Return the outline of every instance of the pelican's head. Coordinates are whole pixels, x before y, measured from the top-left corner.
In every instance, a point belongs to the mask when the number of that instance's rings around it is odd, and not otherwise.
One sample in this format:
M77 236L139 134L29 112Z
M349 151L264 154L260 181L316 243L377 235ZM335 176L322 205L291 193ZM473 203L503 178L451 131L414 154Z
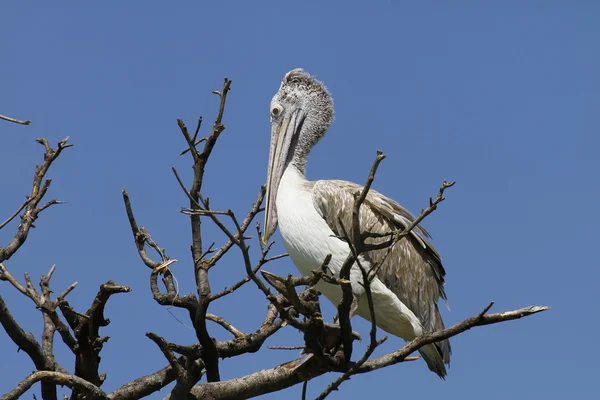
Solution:
M277 226L276 199L280 181L287 166L292 163L303 173L307 157L311 149L324 135L333 120L333 102L331 96L323 83L319 81L301 69L294 69L286 74L283 79L280 88L271 101L270 108L272 131L268 169L264 232L262 240L264 244L274 232Z

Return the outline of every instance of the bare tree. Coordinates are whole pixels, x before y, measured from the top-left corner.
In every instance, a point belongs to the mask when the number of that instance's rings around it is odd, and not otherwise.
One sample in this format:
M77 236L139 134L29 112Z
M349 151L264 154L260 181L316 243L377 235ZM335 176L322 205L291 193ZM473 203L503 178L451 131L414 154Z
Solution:
M66 137L54 149L45 138L36 139L45 149L43 162L36 168L31 192L23 203L0 226L3 230L20 214L20 221L12 240L0 250L0 278L32 301L41 314L43 322L41 341L23 329L0 296L0 323L17 347L25 352L35 366L35 371L0 398L6 400L18 398L37 382L41 383L42 399L57 400L57 385L70 387L72 399L98 399L127 400L145 397L174 382L169 398L235 399L252 397L281 390L300 383L304 383L303 398L310 380L329 371L341 374L317 397L322 400L352 375L366 373L416 358L410 356L422 346L457 335L474 327L522 318L548 309L544 306L532 306L505 312L489 314L492 302L476 315L442 331L422 335L398 350L377 358L370 358L373 352L386 338L378 339L369 282L373 275L361 269L372 320L367 349L357 360L353 356L353 342L358 336L352 329L350 317L352 294L349 279L350 269L361 253L377 248L389 248L408 234L444 200L444 193L454 182L444 182L436 196L407 229L390 233L376 244L366 244L366 235L359 230L358 215L384 154L378 152L364 189L355 194L352 226L342 227L351 251L339 276L333 276L327 267L330 257L324 259L321 268L304 277L281 277L260 269L267 264L287 256L270 254L272 244L260 244L260 226L256 224L260 256L253 261L249 248L249 230L260 211L266 188L261 187L247 214L241 220L232 211L214 209L202 192L203 179L211 153L225 127L222 122L231 81L225 78L222 90L213 92L221 98L218 112L209 135L200 138L201 117L192 135L181 119L176 121L188 146L181 154L189 154L193 163L194 176L190 186L184 183L174 168L174 174L190 206L181 211L189 216L191 227L191 264L189 270L195 278L197 293L182 295L178 293L170 267L174 261L136 220L129 194L124 188L122 195L135 246L144 265L149 268L150 288L155 301L164 306L173 306L187 310L198 341L190 345L177 344L150 331L145 335L157 345L166 360L165 368L125 383L110 394L101 389L107 374L100 373L100 354L107 339L99 330L110 322L104 316L105 305L113 294L130 292L130 288L109 281L101 285L86 312L75 311L66 298L78 283L72 284L55 297L49 286L55 266L41 278L37 290L27 272L22 283L1 263L12 257L25 242L34 222L44 210L61 202L54 199L43 202L52 181L45 176L53 163L70 145ZM259 351L266 340L284 327L301 331L304 338L303 357L234 379L221 381L220 359ZM243 333L222 317L209 313L210 304L234 293L250 281L265 298L263 321L255 332ZM233 247L240 251L247 276L216 294L211 290L210 273ZM338 306L339 324L325 323L321 313L318 292L313 288L320 280L342 287L343 299ZM226 235L227 241L219 247L204 245L201 227L206 217ZM55 359L53 346L56 332L73 354L74 366L62 366ZM217 340L211 336L208 321L218 324L232 334L230 340ZM30 123L0 116L4 120L24 124Z

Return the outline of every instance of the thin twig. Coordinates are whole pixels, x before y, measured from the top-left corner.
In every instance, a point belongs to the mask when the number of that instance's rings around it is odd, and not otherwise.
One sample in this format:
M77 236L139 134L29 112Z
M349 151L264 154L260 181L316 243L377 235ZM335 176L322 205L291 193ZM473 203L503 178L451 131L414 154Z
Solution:
M60 372L46 371L38 371L33 373L16 386L17 387L1 397L0 400L10 400L17 399L25 393L34 384L39 381L46 382L51 382L60 385L68 386L70 388L86 394L86 398L93 400L108 399L107 394L98 387L87 381L75 375Z
M203 142L207 140L207 138L202 138L194 142L193 147L194 145L194 147ZM183 155L190 151L190 148L188 148L184 150L179 154L182 155Z
M63 291L58 297L58 299L64 299L71 291L75 289L75 288L78 284L78 282L75 282L72 284Z
M145 230L143 231L139 228L133 212L129 195L127 191L123 187L122 193L124 204L126 209L127 215L139 255L146 266L154 270L162 264L166 260L161 256L161 261L155 261L146 253L145 243L150 239L148 234Z
M1 224L0 225L0 229L4 228L4 227L14 219L29 203L32 199L33 198L28 198L20 207L15 213L14 213L6 220Z
M237 338L241 338L245 336L245 334L236 328L230 323L223 318L215 315L213 314L207 313L206 315L206 319L217 323L223 327L225 329L231 333Z
M133 380L123 385L108 395L109 399L116 400L137 400L149 395L158 391L175 380L177 377L176 371L169 365L155 372ZM181 356L178 360L180 366L184 364L185 358Z
M28 120L24 121L16 119L2 115L0 115L0 119L15 123L23 125L29 125L31 124L31 120Z
M175 369L177 375L183 375L184 371L183 367L179 364L177 359L169 347L165 339L156 334L151 332L147 332L146 336L154 342L155 342L169 363L171 367Z
M262 254L260 259L252 271L255 275L266 263L282 258L289 256L287 253L281 254L271 257L267 257L268 254L273 243L267 246L262 248ZM231 286L226 288L220 292L213 295L212 294L211 301L216 300L226 295L230 294L234 292L245 284L251 280L251 279L248 275L243 278ZM257 237L261 237L260 233Z
M17 322L9 310L2 297L0 295L0 323L13 342L29 356L38 369L43 369L45 365L44 355L43 355L41 346L34 336L30 333L25 331Z
M63 150L74 145L68 143L69 137L67 137L57 143L57 148L53 149L46 138L39 138L35 140L44 146L45 150L43 162L36 167L33 182L32 190L25 205L24 212L21 217L21 221L13 238L5 247L0 246L0 263L10 258L25 242L32 227L39 214L51 205L60 203L54 199L39 209L38 206L46 194L51 184L51 180L46 178L49 169L55 160L59 157ZM7 223L14 217L10 217Z
M305 346L267 346L268 349L275 350L301 350L305 349Z
M393 352L366 362L356 373L363 373L378 369L401 362L409 355L428 344L450 338L466 331L474 327L483 326L518 319L551 309L547 306L530 306L515 310L491 314L486 314L483 312L491 306L487 305L483 310L475 316L467 319L453 326L440 331L435 332L422 335L410 342L400 349Z
M308 382L310 381L306 380L303 383L301 398L302 400L306 400L307 390Z
M358 257L364 250L364 245L360 233L360 209L366 198L371 186L380 163L385 159L385 155L381 151L377 151L377 155L370 171L365 185L360 193L356 195L353 207L351 237L346 234L350 248L354 247L354 252L350 251L340 271L340 279L342 290L342 299L338 306L338 315L340 327L342 331L342 339L344 354L347 363L350 361L352 353L352 344L353 340L351 335L352 329L350 319L350 313L353 302L359 300L354 298L350 281L350 272L353 265L358 261Z
M391 239L383 242L372 244L364 244L364 251L370 251L384 249L394 245L403 238L408 235L430 214L437 209L437 207L441 202L445 200L444 194L445 190L455 185L455 182L449 182L444 180L435 199L429 199L430 204L426 209L422 210L418 216L413 221L410 225L401 231L391 232L385 235L390 235Z
M261 210L260 206L264 198L266 191L266 186L262 185L260 189L256 199L241 225L242 231L240 235L244 235L249 226L252 221ZM214 266L220 260L235 243L235 240L229 239L207 262L210 267Z

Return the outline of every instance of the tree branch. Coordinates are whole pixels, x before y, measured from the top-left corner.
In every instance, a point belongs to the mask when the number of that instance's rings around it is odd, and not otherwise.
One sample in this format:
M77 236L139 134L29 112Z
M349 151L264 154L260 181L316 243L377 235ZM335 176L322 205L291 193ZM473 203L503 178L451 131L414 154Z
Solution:
M244 354L257 352L268 338L274 334L284 325L284 321L281 319L277 319L277 309L271 304L269 304L265 318L260 328L254 332L232 340L224 341L220 341L217 343L219 354L221 358L228 358Z
M11 314L6 304L0 295L0 323L12 341L30 357L37 369L45 369L45 364L44 357L41 346L32 334L24 331Z
M146 335L149 338L158 346L170 365L175 371L176 375L181 376L185 374L185 370L182 365L179 364L177 359L171 350L169 349L168 344L165 339L156 334L151 332L147 332Z
M68 330L56 313L56 303L51 300L49 283L55 268L54 264L48 273L40 279L41 295L35 290L28 275L26 274L27 288L20 284L0 262L0 280L5 280L9 282L20 292L31 299L38 309L42 310L43 322L42 342L40 346L31 333L25 333L18 325L8 310L5 303L0 297L0 321L12 340L29 355L38 370L53 371L66 373L65 369L56 361L53 350L54 334L58 326L62 334L66 334L65 338L74 341ZM57 399L56 386L50 382L42 382L42 396L44 400L53 400Z
M99 374L99 368L101 359L100 353L105 343L109 340L109 336L100 337L100 328L108 325L111 321L104 317L104 310L107 302L112 295L119 293L126 293L131 291L130 287L119 285L112 281L108 281L100 286L99 290L90 307L85 314L74 313L64 299L59 303L64 314L67 309L67 316L70 311L73 315L70 319L70 324L75 334L77 342L77 350L75 354L75 375L82 378L96 386L100 387L106 378L106 374ZM74 389L72 398L76 399L84 397L85 393Z
M32 121L28 120L24 121L12 118L7 116L1 115L0 114L0 119L15 123L23 125L30 125Z
M15 218L29 203L32 199L33 198L28 198L16 211L1 224L0 225L0 230L3 228Z
M350 313L352 305L355 300L352 291L350 280L350 272L353 265L358 261L358 257L363 251L363 242L361 237L360 224L360 208L364 202L369 191L380 163L385 159L385 155L381 151L377 151L377 155L369 174L365 185L360 193L355 198L352 214L352 233L348 243L350 248L355 248L348 255L340 271L340 280L343 294L342 299L338 306L338 312L339 322L342 333L342 340L345 359L349 363L352 353L352 329L350 319Z
M34 384L39 381L47 382L67 386L75 391L75 390L85 394L87 399L92 399L96 400L107 399L107 396L101 389L87 381L74 375L59 372L45 371L37 371L28 376L25 380L18 384L16 388L7 393L0 398L0 400L10 400L17 399L27 391Z
M429 199L430 204L426 209L422 210L415 220L405 229L400 231L391 232L382 236L391 236L391 239L383 242L372 244L364 244L364 252L389 248L395 244L400 240L411 233L427 216L437 209L437 205L446 199L443 195L446 189L447 189L455 185L455 181L449 182L444 180L435 199ZM365 237L371 236L366 232Z
M152 269L156 269L165 261L164 258L160 261L155 261L150 258L146 251L145 246L146 241L150 238L146 231L142 232L138 226L133 212L129 195L127 191L123 187L122 192L123 199L125 206L127 215L134 238L135 243L139 254L142 260L146 266Z
M401 362L406 357L415 351L428 344L450 338L474 327L482 326L507 321L523 318L550 309L548 306L528 306L520 309L509 311L485 315L480 313L449 328L429 334L425 334L415 339L400 349L394 352L366 362L358 371L358 373L363 373L378 369Z
M203 257L201 230L201 221L199 215L190 215L192 235L192 245L191 249L198 295L198 304L195 317L192 319L197 337L203 349L203 360L206 367L207 381L220 381L219 364L219 358L216 346L208 332L206 324L206 314L210 303L211 291L208 276L209 266L204 263ZM203 151L199 154L195 146L195 142L200 126L200 122L194 137L190 136L185 125L182 120L178 120L178 124L187 142L194 160L194 181L189 191L190 209L198 209L201 197L200 193L202 186L206 164L220 134L225 128L222 121L227 95L230 89L231 81L225 78L222 91L217 93L220 97L220 104L211 135L204 141Z
M236 328L233 325L223 318L213 314L207 313L206 315L206 319L214 322L220 325L229 332L234 335L235 338L241 338L247 336Z
M0 247L0 262L7 260L21 247L26 240L30 230L38 216L43 210L53 204L60 203L55 200L48 203L40 208L36 208L44 197L52 181L48 179L41 185L51 165L60 155L64 149L74 145L68 144L69 136L58 143L57 149L53 149L49 144L46 138L39 138L35 140L45 147L44 159L42 163L36 167L33 183L33 187L25 205L25 211L22 217L16 233L6 247ZM15 217L11 217L3 225L9 222Z
M176 379L177 375L176 370L169 365L155 372L131 381L123 385L107 396L111 400L136 400L147 396L163 388ZM183 366L185 362L185 357L178 357L178 363Z
M299 369L294 368L301 360L294 360L271 369L263 370L242 377L220 382L200 384L193 387L190 393L195 399L216 398L225 399L249 398L281 390L294 385L314 378L328 372L345 372L352 368L353 363L336 369L326 368L316 362L315 357ZM408 356L422 347L428 344L455 336L474 327L498 323L528 316L549 309L545 306L529 306L521 309L488 315L477 315L451 327L435 333L420 336L395 352L366 362L355 373L364 373L409 360Z

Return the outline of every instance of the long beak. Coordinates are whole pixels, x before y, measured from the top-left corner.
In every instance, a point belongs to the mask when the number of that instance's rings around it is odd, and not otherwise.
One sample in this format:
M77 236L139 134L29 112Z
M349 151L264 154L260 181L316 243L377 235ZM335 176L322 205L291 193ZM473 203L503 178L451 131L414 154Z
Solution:
M261 238L262 243L266 244L277 228L277 222L276 201L279 185L285 169L292 158L297 136L300 132L305 117L304 113L300 108L289 115L284 116L281 121L273 124L272 130L267 180L267 195L263 238Z

